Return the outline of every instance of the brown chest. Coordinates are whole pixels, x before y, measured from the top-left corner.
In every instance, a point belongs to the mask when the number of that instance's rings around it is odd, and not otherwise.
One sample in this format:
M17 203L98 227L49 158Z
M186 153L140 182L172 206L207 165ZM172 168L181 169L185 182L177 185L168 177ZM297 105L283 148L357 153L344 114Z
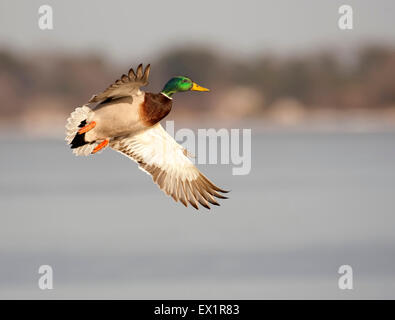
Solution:
M172 105L172 99L168 98L162 94L158 94L146 92L145 95L144 100L139 107L139 111L140 119L145 126L151 126L157 123L163 119L171 111Z

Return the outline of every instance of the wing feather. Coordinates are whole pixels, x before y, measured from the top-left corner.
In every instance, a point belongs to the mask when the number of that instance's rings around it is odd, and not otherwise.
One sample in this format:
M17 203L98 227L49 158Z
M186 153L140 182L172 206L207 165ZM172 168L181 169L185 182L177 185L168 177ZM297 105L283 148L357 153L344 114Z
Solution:
M180 145L164 130L159 123L154 126L138 134L115 138L110 142L110 146L117 151L127 156L139 164L139 168L151 175L153 180L166 194L170 196L177 202L179 201L187 207L189 203L198 210L199 204L210 209L209 203L215 205L219 205L215 198L227 199L221 193L229 192L218 187L200 172L186 155L186 150ZM137 78L142 71L138 67L137 72Z
M146 86L148 83L148 79L150 71L150 64L148 64L143 72L142 64L140 64L137 69L137 76L132 68L129 70L128 75L123 74L120 79L117 80L101 93L93 96L89 101L89 103L95 103L104 101L110 98L112 99L117 98L136 95L139 91L140 87Z

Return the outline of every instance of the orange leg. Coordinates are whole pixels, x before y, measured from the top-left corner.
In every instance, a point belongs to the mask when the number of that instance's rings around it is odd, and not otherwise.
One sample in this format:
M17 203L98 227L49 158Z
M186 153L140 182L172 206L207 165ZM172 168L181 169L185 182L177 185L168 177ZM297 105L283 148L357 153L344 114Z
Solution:
M99 151L106 147L108 145L109 141L110 140L104 140L104 141L100 143L100 144L96 146L92 152L92 154L94 154Z
M91 122L85 126L80 129L79 128L78 134L82 134L87 132L91 130L96 126L96 123L97 122L93 121Z

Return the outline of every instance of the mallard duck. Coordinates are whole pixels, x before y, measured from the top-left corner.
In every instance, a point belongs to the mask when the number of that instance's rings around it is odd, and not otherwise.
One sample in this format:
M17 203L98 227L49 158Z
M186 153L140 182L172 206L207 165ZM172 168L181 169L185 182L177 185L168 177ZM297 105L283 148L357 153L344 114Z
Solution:
M165 85L162 91L158 93L145 92L139 89L147 85L150 71L150 64L143 70L141 63L136 70L130 69L127 75L123 75L100 94L95 95L84 105L75 109L67 120L66 131L66 140L75 155L86 155L95 154L109 146L111 148L125 155L136 162L142 170L151 175L154 182L168 195L187 206L190 204L198 210L198 203L210 210L209 204L219 205L215 198L227 199L222 193L228 192L216 186L196 168L188 157L188 152L171 137L160 124L161 120L168 115L172 108L173 96L177 92L196 91L210 91L184 76L173 77ZM90 109L89 104L97 104Z

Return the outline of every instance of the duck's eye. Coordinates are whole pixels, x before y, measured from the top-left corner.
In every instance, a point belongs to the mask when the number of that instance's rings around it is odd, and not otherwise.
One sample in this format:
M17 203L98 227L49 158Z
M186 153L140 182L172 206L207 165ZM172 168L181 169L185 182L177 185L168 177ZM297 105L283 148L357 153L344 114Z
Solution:
M188 80L186 79L184 79L183 82L184 83L188 82Z

